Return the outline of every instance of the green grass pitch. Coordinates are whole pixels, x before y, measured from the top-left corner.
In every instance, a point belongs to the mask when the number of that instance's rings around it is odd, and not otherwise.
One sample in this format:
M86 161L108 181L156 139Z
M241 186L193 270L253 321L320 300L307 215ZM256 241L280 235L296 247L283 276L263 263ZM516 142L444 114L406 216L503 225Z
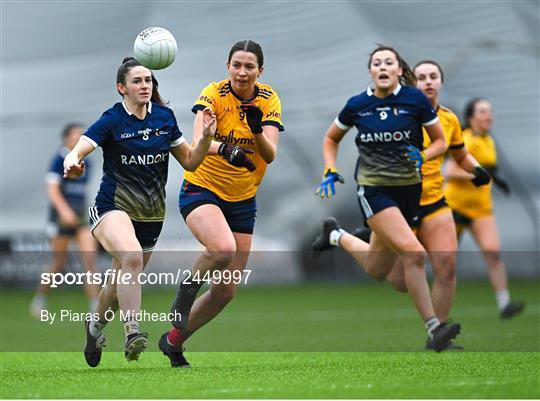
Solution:
M499 321L491 291L487 283L460 283L452 316L464 326L458 342L466 347L466 352L446 352L439 354L423 351L425 332L408 296L396 293L385 284L319 285L295 287L241 288L237 297L223 314L188 341L186 355L193 365L193 369L171 369L166 358L157 351L157 338L168 326L162 322L143 322L142 329L150 333L150 347L138 362L127 364L122 355L122 329L118 322L112 322L107 329L108 344L99 367L92 369L86 366L82 353L84 334L81 322L65 322L52 325L32 320L28 315L29 292L2 290L0 340L1 398L540 398L540 282L514 282L511 289L515 297L525 300L528 305L524 314L511 321ZM67 308L83 312L87 302L82 291L59 291L52 293L49 305L51 311ZM143 295L144 308L152 312L162 312L168 309L174 290L158 291L145 287Z

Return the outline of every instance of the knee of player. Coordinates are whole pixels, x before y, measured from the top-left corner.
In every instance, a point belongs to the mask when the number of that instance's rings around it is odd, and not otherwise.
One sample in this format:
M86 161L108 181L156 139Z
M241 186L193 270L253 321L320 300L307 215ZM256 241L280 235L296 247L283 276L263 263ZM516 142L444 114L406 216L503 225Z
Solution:
M396 290L399 292L405 293L409 291L408 290L407 287L403 278L399 279L394 279L390 281L391 284L394 288Z
M447 252L437 255L437 259L434 263L435 276L443 279L453 279L455 276L456 260L454 252Z
M124 272L128 271L132 273L138 273L142 272L143 268L143 253L139 251L134 251L132 252L127 252L121 257L121 261L122 269Z
M383 281L387 279L388 273L384 271L381 271L381 269L373 269L370 271L368 271L369 276L377 281Z
M211 288L212 296L214 299L220 303L225 304L229 303L236 295L236 285L231 284L227 285L222 284Z
M426 256L425 250L421 249L416 250L408 251L401 254L399 258L403 261L404 268L419 267L423 267Z
M208 255L209 257L215 265L216 268L223 268L229 265L232 261L234 257L236 250L235 244L223 244L223 245L211 251L208 251Z
M497 262L501 261L501 257L499 249L495 247L488 247L487 249L483 249L483 254L484 252L485 257L488 261Z

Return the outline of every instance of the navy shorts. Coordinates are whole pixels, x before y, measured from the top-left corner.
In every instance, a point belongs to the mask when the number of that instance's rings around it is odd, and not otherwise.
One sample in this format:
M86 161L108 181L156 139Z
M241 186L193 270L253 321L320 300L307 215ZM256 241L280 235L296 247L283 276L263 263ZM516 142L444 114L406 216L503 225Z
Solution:
M361 210L365 221L377 213L389 207L397 207L401 212L410 226L413 227L417 222L420 207L419 205L422 188L422 183L403 186L371 186L359 185L357 194Z
M162 229L163 223L162 221L156 222L144 222L132 220L131 221L135 231L136 237L144 253L145 252L150 252L154 249ZM94 205L87 210L89 210L89 214L91 229L92 232L106 214L113 211L120 210L112 205Z
M444 208L450 210L447 203L445 197L444 199L444 195L441 199L432 203L426 205L422 205L419 207L418 218L415 223L415 227L419 227L426 218L434 214L440 210Z
M232 232L251 234L253 233L256 216L256 202L255 197L246 200L235 202L230 202L223 200L211 191L206 188L196 185L184 180L179 197L179 203L180 211L184 219L195 209L200 206L206 204L213 204L220 208Z
M61 221L57 212L54 208L51 208L49 215L49 219L47 223L46 229L46 233L49 238L53 238L57 236L67 236L71 237L75 236L80 229L88 227L87 221L85 217L85 213L75 209L74 210L77 215L79 219L79 223L75 226L67 226Z
M455 223L460 225L467 226L467 227L471 225L472 221L472 219L454 210L452 212Z

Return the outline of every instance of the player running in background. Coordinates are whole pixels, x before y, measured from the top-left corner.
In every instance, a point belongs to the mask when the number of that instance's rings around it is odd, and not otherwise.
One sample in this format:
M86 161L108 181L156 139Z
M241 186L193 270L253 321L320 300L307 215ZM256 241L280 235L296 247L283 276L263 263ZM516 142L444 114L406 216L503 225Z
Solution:
M491 283L495 293L497 305L501 318L510 318L521 312L524 308L524 302L512 302L508 286L508 281L505 266L500 254L500 242L492 204L491 185L476 187L471 181L471 175L467 172L462 170L458 164L451 160L447 164L446 175L448 182L445 192L445 196L454 214L458 237L460 237L464 229L469 229L483 255L487 265ZM463 136L466 148L492 175L493 183L506 194L510 194L510 189L507 183L497 174L497 158L495 144L490 134L493 120L491 104L485 99L472 99L466 106L464 116L466 127L463 131Z
M358 186L358 197L364 218L373 231L370 242L367 243L343 230L334 218L325 219L321 233L312 245L315 252L337 247L342 248L352 256L370 276L378 280L384 280L399 257L404 266L405 281L412 299L423 321L435 350L442 351L461 329L458 323L441 323L436 315L432 304L424 267L425 250L414 234L411 228L417 217L422 186L420 170L423 161L439 157L446 149L442 127L435 111L423 93L415 88L415 76L407 64L392 47L380 46L371 53L368 63L369 72L375 86L362 93L351 98L327 131L323 144L325 171L323 180L317 192L322 197L333 195L335 181L344 181L335 168L335 164L340 141L351 127L356 126L358 131L356 142L359 151ZM424 126L432 142L423 152L423 139L422 126Z
M141 286L137 278L147 263L161 231L165 212L165 187L167 179L169 154L173 155L186 170L195 170L207 154L215 128L215 116L209 108L200 112L200 128L194 147L189 146L179 130L173 111L166 106L158 91L158 83L152 72L133 58L125 58L117 73L117 89L123 100L110 108L88 129L64 160L65 177L78 177L84 172L84 158L99 146L103 148L103 178L94 205L89 209L92 234L113 257L113 267L119 271L119 279L106 285L100 293L97 311L100 319L86 323L86 343L84 354L88 365L94 367L100 362L104 340L103 330L107 322L105 312L109 309L115 311L119 309L124 312L125 354L127 360L137 360L147 345L147 334L139 332L139 323L133 315L140 312L141 302ZM122 281L122 276L131 274L131 279Z
M455 266L456 262L457 238L451 210L446 203L443 193L443 186L444 178L441 171L444 160L444 154L439 157L425 162L422 166L422 192L420 200L420 210L415 228L417 237L428 253L433 266L434 278L431 290L431 297L435 312L440 321L444 322L448 320L454 297L456 284ZM459 119L451 110L439 104L439 97L444 81L444 72L437 62L430 60L425 60L418 63L413 70L417 80L417 86L426 96L437 113L442 125L447 145L447 152L459 166L470 173L471 182L475 186L487 185L490 181L490 175L467 151L464 146ZM403 266L399 260L387 278L399 291L408 291L405 282ZM424 148L430 144L430 139L424 129ZM426 348L431 348L431 343L428 338ZM450 343L449 348L462 348Z
M51 244L53 261L47 271L51 273L59 273L63 271L68 259L68 248L71 240L74 239L80 252L82 266L86 272L94 273L96 248L95 242L89 230L87 216L87 203L88 181L91 164L88 163L85 173L77 179L63 179L63 166L64 158L75 145L84 131L82 124L73 123L65 126L62 132L63 147L55 154L46 177L47 192L50 203L47 233ZM41 310L46 310L46 300L51 289L50 285L39 283L36 289L36 293L30 305L30 311L32 316L37 319L41 319ZM99 291L99 287L85 282L85 291L89 301L89 312L95 312Z
M196 140L202 131L202 110L211 107L217 117L217 131L208 155L196 172L186 172L181 190L179 203L181 214L192 233L205 248L192 270L193 277L203 278L206 272L216 269L242 272L248 262L256 214L256 193L269 163L275 160L280 131L284 130L281 121L281 105L278 95L270 85L256 82L262 73L264 60L261 45L249 39L235 43L229 53L227 64L229 79L211 83L203 89L191 110L196 114L194 126ZM218 315L235 296L237 283L212 282L209 289L195 301L196 295L204 281L194 279L184 282L179 287L171 311L181 313L181 320L172 322L174 327L160 337L159 348L170 360L172 367L190 367L183 354L183 343L195 332Z

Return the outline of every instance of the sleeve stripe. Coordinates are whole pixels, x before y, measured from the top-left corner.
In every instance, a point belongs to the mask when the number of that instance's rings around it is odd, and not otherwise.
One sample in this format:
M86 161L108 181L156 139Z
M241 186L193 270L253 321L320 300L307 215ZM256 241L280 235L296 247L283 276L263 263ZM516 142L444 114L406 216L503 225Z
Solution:
M196 104L192 107L191 111L195 114L199 111L200 111L204 110L207 106L200 104Z
M82 135L81 138L82 139L86 141L91 144L94 148L97 148L98 146L98 144L92 139L85 135Z
M271 120L267 120L262 122L262 126L268 125L272 126L277 127L280 132L284 131L284 129L283 125L276 121Z
M449 149L460 149L464 147L464 143L460 143L458 144L451 145L450 144Z
M334 122L338 127L339 128L344 131L348 131L351 127L344 124L340 121L338 117L336 117L334 121Z
M45 175L45 182L48 183L60 183L62 180L62 176L59 174L55 172L50 172Z
M178 146L187 141L185 139L182 135L181 137L170 143L170 148Z
M436 117L435 118L427 122L421 124L424 126L429 126L434 124L440 120L438 119L440 118Z

